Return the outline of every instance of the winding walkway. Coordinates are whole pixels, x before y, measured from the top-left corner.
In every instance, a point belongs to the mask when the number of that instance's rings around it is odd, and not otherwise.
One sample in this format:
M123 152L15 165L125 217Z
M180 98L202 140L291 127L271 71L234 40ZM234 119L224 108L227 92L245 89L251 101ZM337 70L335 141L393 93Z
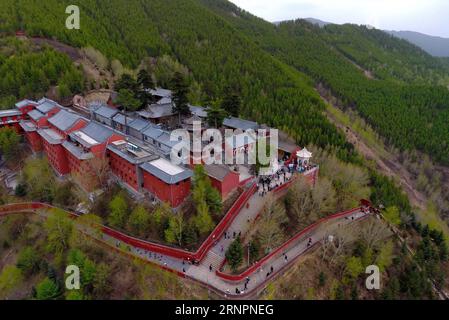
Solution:
M265 257L251 266L240 275L227 274L219 270L225 259L224 255L234 237L234 232L237 237L240 232L243 237L262 210L268 197L260 197L253 189L249 195L241 195L245 201L239 204L237 213L228 221L217 227L210 236L211 244L203 243L198 253L191 253L136 239L101 225L102 233L94 232L95 229L78 226L81 230L96 240L117 250L130 254L178 275L198 282L224 297L233 299L254 297L265 288L268 282L272 280L284 271L306 252L336 232L341 227L367 217L372 211L368 206L364 206L323 218L299 233ZM49 205L38 203L23 203L0 206L0 217L16 213L43 213L45 217L49 209L55 208ZM191 256L201 257L197 261L184 258ZM69 212L72 216L77 217L77 215Z

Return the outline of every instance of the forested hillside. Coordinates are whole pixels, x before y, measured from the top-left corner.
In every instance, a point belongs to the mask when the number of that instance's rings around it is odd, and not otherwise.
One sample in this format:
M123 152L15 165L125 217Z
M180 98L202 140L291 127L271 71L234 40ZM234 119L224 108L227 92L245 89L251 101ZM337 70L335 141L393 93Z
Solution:
M348 25L344 26L331 25L321 28L302 20L281 23L277 26L255 17L224 0L200 0L206 5L256 42L263 48L284 62L313 77L317 84L322 84L341 100L344 106L353 107L390 142L402 149L417 149L425 152L441 163L449 164L449 89L435 84L446 81L448 74L446 63L429 55L412 45L375 30ZM376 78L373 79L363 71L369 71Z
M201 84L204 95L208 99L221 98L226 87L231 86L239 91L243 101L242 115L286 130L302 145L312 143L324 146L329 144L342 147L341 157L347 157L352 151L352 146L346 144L344 139L322 114L324 108L309 79L265 52L249 39L242 35L225 21L211 12L196 1L131 0L127 1L114 0L105 2L101 1L85 0L78 3L82 13L81 31L72 31L65 29L65 8L71 1L48 0L44 2L33 0L1 0L0 28L9 32L24 28L28 35L54 37L63 42L80 47L95 47L105 54L109 60L118 59L126 66L135 68L144 57L159 57L164 54L170 55L189 68L195 80Z
M11 108L17 100L23 97L34 98L39 98L43 96L51 86L57 86L57 94L62 98L81 91L84 85L82 73L73 65L71 60L65 55L57 52L49 48L38 48L33 46L29 43L13 39L0 38L0 108Z
M313 143L323 146L330 144L352 149L322 115L323 106L318 96L312 89L314 85L322 84L341 100L343 105L355 108L388 141L401 149L416 149L427 153L441 163L449 164L449 90L437 84L447 84L449 71L446 61L434 58L412 45L379 31L351 25L318 27L303 21L283 22L277 26L244 12L229 2L222 0L208 0L166 1L158 0L102 1L86 0L79 3L82 14L82 30L74 31L64 29L65 8L69 1L61 0L50 0L43 2L35 0L1 0L0 28L10 33L22 28L30 35L54 37L63 42L79 47L96 47L111 61L118 60L129 68L136 68L144 57L159 57L166 54L188 67L195 81L200 84L204 100L222 98L226 88L231 86L240 92L243 102L242 115L286 130L301 144ZM304 73L315 80L310 81Z
M394 80L406 83L441 85L445 85L449 84L449 65L440 59L431 56L421 49L404 40L399 39L390 35L383 31L375 29L370 29L366 27L347 24L345 25L328 25L322 30L324 38L345 56L367 70L373 73L376 78L387 80Z

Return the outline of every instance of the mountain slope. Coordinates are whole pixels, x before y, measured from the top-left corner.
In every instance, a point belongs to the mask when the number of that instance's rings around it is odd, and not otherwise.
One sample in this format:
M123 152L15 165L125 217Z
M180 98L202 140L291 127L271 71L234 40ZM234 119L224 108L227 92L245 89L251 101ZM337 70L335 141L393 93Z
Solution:
M72 94L79 92L83 87L83 79L82 72L72 64L72 61L65 55L55 51L50 48L35 46L30 43L18 40L14 38L0 38L0 109L7 109L12 107L17 100L24 96L35 99L40 98L53 88L56 88L55 92L60 98L64 98Z
M331 25L320 28L302 20L284 22L276 26L254 16L223 0L199 0L205 5L224 18L266 50L286 63L311 76L315 82L329 88L333 95L339 98L344 106L354 108L388 141L401 149L417 149L427 153L441 163L449 164L449 91L445 87L434 85L446 81L447 71L440 60L432 57L413 45L378 31L352 25ZM377 80L368 78L363 69L373 72Z
M322 114L324 106L314 90L310 79L262 50L256 43L237 30L226 21L196 1L182 0L132 0L126 1L116 0L106 1L85 0L79 3L82 18L80 31L65 29L65 15L61 13L70 2L65 0L50 0L43 2L35 0L0 0L0 4L3 10L0 14L0 29L13 33L16 29L24 29L28 35L37 35L56 38L65 43L79 47L92 46L104 53L110 60L117 59L129 67L136 67L142 59L148 56L157 57L167 54L175 58L190 69L196 81L200 83L205 96L210 99L221 98L227 86L237 87L241 93L243 104L242 115L283 129L289 133L302 145L313 143L323 146L331 144L347 151L341 153L344 158L352 152L352 148Z
M408 41L418 46L430 54L437 57L449 57L449 39L447 38L432 36L424 34L418 32L408 31L384 31L397 37Z

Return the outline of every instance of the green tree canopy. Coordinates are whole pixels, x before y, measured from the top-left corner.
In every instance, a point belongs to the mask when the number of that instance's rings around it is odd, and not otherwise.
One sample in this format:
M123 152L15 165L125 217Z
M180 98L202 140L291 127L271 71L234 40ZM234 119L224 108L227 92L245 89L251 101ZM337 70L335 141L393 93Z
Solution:
M117 194L112 200L109 205L110 213L107 219L109 224L113 227L119 228L123 228L126 224L128 217L128 205L123 195L121 194Z
M118 95L117 100L117 104L130 111L134 111L138 110L141 106L141 101L137 98L135 93L129 89L120 89Z
M38 254L34 248L32 247L25 247L20 253L17 262L17 267L22 270L22 272L26 275L30 275L35 273L40 270L39 269L39 264L41 260Z
M50 300L57 299L60 295L61 294L60 289L57 283L47 277L39 283L36 287L36 298L39 300Z
M152 76L146 69L141 69L138 74L137 81L137 82L141 87L143 90L148 89L154 88L154 84Z
M148 233L150 225L150 215L147 211L142 205L139 205L134 208L129 217L128 222L128 228L135 234L141 237L142 237L147 233Z
M5 156L6 160L10 160L14 158L18 153L20 145L19 143L21 139L17 132L14 128L4 127L0 129L0 152Z
M223 99L222 100L221 104L221 108L226 111L229 115L236 117L240 116L239 115L240 110L241 106L241 99L237 92L237 90L232 88L233 87L228 86L225 90L225 94Z
M188 104L188 99L189 89L188 84L183 74L179 72L176 72L172 80L173 97L174 107L174 111L180 115L189 115L190 111Z
M234 273L235 272L236 272L238 268L243 261L243 246L242 246L240 238L237 238L237 239L233 241L226 252L226 259Z
M220 107L216 104L212 104L207 110L207 121L209 125L215 128L218 128L222 127L224 119L226 118L227 114L225 110Z
M71 237L73 230L73 223L65 212L59 209L52 209L47 219L44 224L45 231L47 232L47 249L51 252L58 254L62 254L69 246L69 241Z
M6 266L5 266L0 274L0 298L4 298L5 297L16 287L22 282L23 278L21 270L15 266L10 265Z

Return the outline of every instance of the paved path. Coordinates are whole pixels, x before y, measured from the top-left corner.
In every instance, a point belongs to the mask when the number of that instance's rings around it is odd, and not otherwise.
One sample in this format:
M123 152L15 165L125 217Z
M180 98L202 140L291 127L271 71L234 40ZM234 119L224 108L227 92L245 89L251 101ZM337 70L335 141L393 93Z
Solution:
M230 244L238 234L245 235L258 215L262 211L266 201L272 197L261 197L255 192L232 222L226 231L227 237L223 235L207 253L205 258L197 265L169 256L148 251L122 242L108 235L95 233L93 229L78 225L82 231L108 245L124 251L168 270L206 285L217 293L227 298L241 298L255 295L263 289L267 283L291 265L298 258L315 245L326 239L344 225L352 223L369 215L361 210L354 211L323 222L288 244L282 251L265 259L258 269L248 275L250 277L235 281L227 280L216 272L225 259L225 252ZM38 212L40 211L27 209L22 212ZM8 214L8 211L0 212L0 216ZM46 216L50 213L40 213ZM11 209L11 213L18 212Z
M210 287L220 294L228 298L244 297L259 291L280 272L285 271L286 268L315 245L328 238L329 235L335 234L337 229L366 217L368 214L361 211L357 211L349 215L327 222L322 226L318 226L317 228L290 244L287 249L265 261L259 269L249 276L249 281L245 288L246 279L239 281L232 281L223 279L216 274L216 266L210 272L210 266L208 258L209 254L216 254L220 259L221 263L224 259L224 253L233 239L226 239L222 237L215 246L210 249L206 257L199 265L192 265L181 260L160 254L157 254L131 246L127 246L132 254L136 255L143 259L170 270L183 274L192 279L200 282ZM249 201L250 205L249 208L245 207L231 225L228 230L228 234L242 231L242 234L248 230L250 225L247 220L250 216L253 220L263 208L264 202L256 193ZM120 247L121 243L115 239L103 234L103 240L113 246ZM220 251L223 245L224 251ZM238 289L240 293L235 290Z

